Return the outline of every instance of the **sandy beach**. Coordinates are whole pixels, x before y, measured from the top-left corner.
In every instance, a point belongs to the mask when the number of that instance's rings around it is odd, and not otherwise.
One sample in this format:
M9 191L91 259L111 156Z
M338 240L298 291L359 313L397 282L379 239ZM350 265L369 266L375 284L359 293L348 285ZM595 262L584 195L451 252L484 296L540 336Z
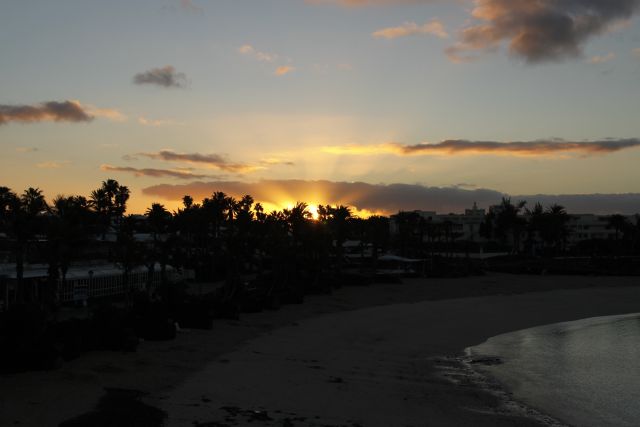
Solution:
M486 411L495 406L495 398L473 387L453 384L440 376L436 359L461 355L466 347L478 344L492 336L538 325L606 315L640 312L640 289L636 278L489 275L462 279L410 279L404 283L342 288L329 295L308 296L305 304L286 306L280 310L243 315L240 321L217 321L212 331L181 331L177 339L169 342L144 342L134 354L98 352L87 354L55 371L0 376L0 425L52 426L91 411L105 394L105 388L136 390L144 394L143 402L167 412L167 426L209 425L329 426L518 425L537 425L533 421ZM463 299L460 295L479 295Z

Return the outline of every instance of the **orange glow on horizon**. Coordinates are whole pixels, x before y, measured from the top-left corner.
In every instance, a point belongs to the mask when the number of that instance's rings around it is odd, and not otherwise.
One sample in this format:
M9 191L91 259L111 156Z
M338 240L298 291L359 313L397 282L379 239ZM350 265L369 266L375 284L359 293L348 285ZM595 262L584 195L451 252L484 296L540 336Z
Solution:
M127 214L144 214L152 203L161 203L165 208L171 212L175 212L183 207L181 201L167 200L157 200L145 197L143 198L132 197L129 202ZM361 209L349 203L342 201L328 201L315 203L306 202L308 205L307 209L311 214L314 220L318 220L318 205L329 205L333 206L342 205L349 207L353 217L366 218L376 215L381 216L387 216L392 213L376 210ZM256 200L256 203L260 203L265 213L269 214L273 211L280 211L284 209L291 209L296 203L289 201L277 203ZM200 204L200 201L195 202Z

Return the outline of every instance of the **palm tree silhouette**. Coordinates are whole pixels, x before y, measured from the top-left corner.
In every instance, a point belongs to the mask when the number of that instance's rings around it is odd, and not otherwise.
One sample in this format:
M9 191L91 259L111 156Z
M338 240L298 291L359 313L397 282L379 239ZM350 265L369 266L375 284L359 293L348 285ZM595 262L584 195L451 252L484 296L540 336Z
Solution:
M631 224L628 219L624 216L619 214L615 214L607 217L607 221L608 227L614 230L614 236L616 247L618 254L621 254L623 242L620 240L621 235L625 236L630 228Z
M14 204L13 212L14 214L13 230L15 241L17 296L18 301L23 302L25 295L25 290L23 285L24 267L25 256L29 248L30 239L37 234L45 231L43 216L49 209L41 190L37 188L29 187Z
M107 232L112 224L115 224L117 233L122 221L122 218L126 211L126 204L130 197L130 191L127 186L122 186L115 180L109 179L102 182L101 187L91 192L89 204L99 216L102 234L104 239Z
M152 246L147 251L147 267L148 271L147 280L147 293L151 293L156 262L159 262L161 269L161 282L163 286L166 284L166 278L167 250L167 238L166 234L170 226L172 215L162 204L154 203L147 210L145 214L152 233Z
M521 235L526 225L526 220L520 216L520 215L526 204L526 201L520 201L514 205L509 198L502 198L501 204L495 209L495 224L494 228L497 235L505 242L511 237L511 245L513 253L518 253L520 250Z
M73 259L87 243L93 225L95 221L95 214L90 210L88 200L82 196L57 196L53 201L47 227L48 255L50 262L49 270L54 276L50 276L51 288L54 298L57 298L57 274L55 270L60 269L62 286L66 285L66 276Z
M373 215L365 220L367 239L372 244L371 261L371 268L373 272L377 271L378 256L381 249L387 246L389 238L389 222L388 218L375 215Z

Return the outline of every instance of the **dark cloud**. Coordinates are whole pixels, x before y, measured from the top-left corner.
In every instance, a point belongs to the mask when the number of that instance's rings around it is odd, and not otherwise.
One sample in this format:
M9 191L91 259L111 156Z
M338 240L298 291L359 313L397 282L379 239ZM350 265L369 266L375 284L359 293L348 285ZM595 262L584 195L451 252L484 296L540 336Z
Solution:
M278 206L295 201L305 201L313 203L333 204L340 203L371 212L394 213L400 210L421 210L436 211L440 213L459 213L470 207L475 203L486 208L499 203L506 194L488 189L465 189L458 187L433 187L403 184L377 185L359 182L306 181L301 180L266 180L254 183L232 181L193 182L180 185L162 184L142 189L144 194L178 202L186 193L198 200L209 196L215 191L222 191L235 197L250 194L258 201ZM531 206L538 201L546 206L555 203L565 206L570 213L591 213L602 214L615 213L632 214L640 212L640 194L593 194L591 195L522 195L512 196L513 200L527 200Z
M427 154L431 153L452 154L465 153L529 155L534 156L573 152L587 154L610 153L640 146L640 139L634 138L627 139L608 139L597 141L588 141L584 142L561 140L545 140L517 142L476 141L458 140L449 140L434 144L419 144L407 146L400 146L401 153L409 155L414 154Z
M264 159L260 161L260 164L266 166L295 166L295 162L286 160L274 159Z
M444 188L402 184L382 185L375 185L359 182L354 183L344 182L292 180L266 180L255 183L248 183L233 181L194 182L182 185L161 184L143 189L144 194L170 200L180 200L186 193L198 199L210 196L214 191L222 191L237 197L250 193L256 200L280 206L284 202L305 201L313 203L333 204L338 203L353 206L360 210L366 210L374 212L395 212L400 209L409 210L420 209L444 212L457 212L470 207L475 202L484 205L499 203L503 193L485 189L469 190L457 188Z
M12 122L31 123L47 121L62 122L89 122L94 118L79 102L73 101L64 101L60 102L54 101L50 101L34 105L0 105L0 125Z
M214 179L217 177L210 175L193 173L189 170L181 169L165 169L143 168L123 167L108 165L101 165L101 170L109 172L120 172L129 173L139 177L145 176L147 177L162 178L191 179Z
M418 4L423 3L432 3L439 0L305 0L306 3L311 4L315 4L319 5L326 4L331 4L349 7L371 6L386 5Z
M525 195L513 196L513 200L526 200L529 206L533 206L538 202L546 206L557 204L564 206L569 213L591 213L605 215L615 213L630 215L640 213L640 194L636 193L628 193L626 194L588 194L574 195L570 194L564 195Z
M595 141L571 141L559 139L513 142L448 140L437 143L423 143L412 145L405 145L394 143L368 146L364 145L352 145L323 147L325 152L335 154L369 155L378 154L413 155L450 155L473 154L511 155L522 156L543 156L574 153L583 155L604 154L640 147L640 139L636 138L626 139L606 139Z
M168 65L161 68L155 68L135 75L133 79L134 83L139 85L146 84L151 84L169 88L173 87L176 88L184 88L188 82L185 74L180 72L176 72L175 67Z
M229 162L224 156L217 154L183 153L178 153L171 150L162 150L156 153L138 153L138 155L158 160L161 160L169 162L180 162L200 164L226 171L228 172L237 173L249 172L256 169L256 167L246 164Z
M561 60L582 55L583 44L592 37L604 33L620 22L630 19L640 8L640 0L474 0L476 5L472 13L477 22L463 29L458 43L446 50L452 60L462 62L473 59L470 53L496 49L505 42L509 45L510 53L532 63Z

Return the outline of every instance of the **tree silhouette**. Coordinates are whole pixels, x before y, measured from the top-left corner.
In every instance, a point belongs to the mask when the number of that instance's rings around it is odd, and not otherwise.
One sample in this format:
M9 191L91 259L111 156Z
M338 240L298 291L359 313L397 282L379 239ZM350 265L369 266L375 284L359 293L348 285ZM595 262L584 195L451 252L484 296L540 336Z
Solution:
M59 267L62 284L66 283L67 272L73 260L87 244L95 219L95 214L90 210L88 200L82 196L57 196L53 201L47 227L47 234L50 281L50 288L53 295L57 297L57 271Z
M90 197L89 204L94 210L98 216L102 234L104 238L111 225L115 225L117 233L123 216L126 212L126 204L130 197L130 191L127 186L122 186L115 180L109 179L102 182L101 187L93 191Z
M13 246L16 265L16 286L17 300L22 303L25 298L25 290L23 285L25 256L29 248L30 241L36 234L45 232L44 216L47 212L49 208L41 191L37 188L29 188L19 197L3 186L1 199L4 206L3 210L7 227L8 235L12 237L14 242Z
M627 230L631 229L631 224L628 219L624 216L619 214L609 215L606 219L609 228L614 230L614 236L616 247L616 249L619 255L622 251L623 242L620 238L621 236L625 237L629 234Z
M513 253L518 253L520 249L521 236L526 226L526 221L521 214L527 202L521 201L514 205L509 198L503 198L500 205L491 208L493 211L494 223L493 227L494 231L498 237L503 243L507 243L510 239L510 244Z
M154 203L147 210L145 214L152 233L152 246L147 251L147 267L148 271L147 280L147 292L151 292L156 261L160 264L161 276L161 280L163 287L166 283L166 267L168 255L168 251L167 242L168 238L166 234L170 226L173 217L169 211L162 204Z

